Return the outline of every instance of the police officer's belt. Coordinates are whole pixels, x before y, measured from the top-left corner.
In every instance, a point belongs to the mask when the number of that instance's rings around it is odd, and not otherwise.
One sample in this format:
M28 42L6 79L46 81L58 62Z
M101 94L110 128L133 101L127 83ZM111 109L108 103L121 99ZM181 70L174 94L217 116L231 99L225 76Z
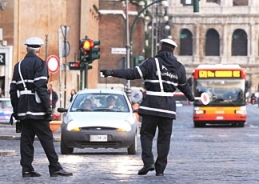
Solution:
M146 91L146 95L160 96L172 96L170 97L174 96L174 93L172 92L158 92L150 91Z
M30 94L34 94L35 93L30 90L22 90L18 92L20 93L20 95Z

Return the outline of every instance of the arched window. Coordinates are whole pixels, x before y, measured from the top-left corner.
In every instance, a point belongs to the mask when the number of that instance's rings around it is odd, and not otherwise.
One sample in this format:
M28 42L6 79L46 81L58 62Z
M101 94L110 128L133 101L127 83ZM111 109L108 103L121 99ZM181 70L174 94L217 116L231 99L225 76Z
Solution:
M206 34L206 38L205 53L206 56L219 56L220 54L220 41L218 32L214 29L209 29Z
M248 6L248 0L233 0L233 6Z
M192 33L187 29L183 29L181 30L180 39L180 55L193 55L193 44Z
M232 37L232 56L247 56L247 35L245 31L241 29L236 29L233 34Z

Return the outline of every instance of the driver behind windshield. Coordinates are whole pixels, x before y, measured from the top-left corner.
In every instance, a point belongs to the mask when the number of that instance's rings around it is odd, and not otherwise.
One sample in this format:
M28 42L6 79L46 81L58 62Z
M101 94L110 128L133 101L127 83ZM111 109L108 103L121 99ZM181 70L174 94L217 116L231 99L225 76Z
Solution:
M115 97L110 95L110 96L107 97L107 108L111 109L115 108L116 104L115 106L116 102L116 101Z
M92 108L92 103L90 99L86 99L84 102L83 107L84 105L84 109L89 110L93 109Z

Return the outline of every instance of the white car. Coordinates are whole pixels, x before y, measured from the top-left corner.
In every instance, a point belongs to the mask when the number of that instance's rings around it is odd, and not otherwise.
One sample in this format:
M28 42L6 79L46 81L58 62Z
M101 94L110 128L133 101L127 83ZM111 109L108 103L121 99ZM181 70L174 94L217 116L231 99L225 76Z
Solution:
M136 154L137 148L138 122L134 113L130 102L124 91L105 89L86 89L78 92L68 108L69 109L58 108L58 112L65 112L61 127L61 154L72 154L75 148L127 148L128 154Z
M0 98L0 123L9 123L10 118L12 113L13 113L13 107L12 107L10 98Z
M176 107L182 107L183 105L180 101L176 101Z

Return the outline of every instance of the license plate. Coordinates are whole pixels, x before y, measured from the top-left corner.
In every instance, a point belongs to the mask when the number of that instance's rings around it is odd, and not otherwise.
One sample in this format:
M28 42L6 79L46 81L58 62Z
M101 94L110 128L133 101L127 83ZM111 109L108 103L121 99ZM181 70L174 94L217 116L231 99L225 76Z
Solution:
M216 120L223 120L225 118L222 116L216 116Z
M90 135L90 141L93 142L107 142L108 141L107 136L108 135Z

